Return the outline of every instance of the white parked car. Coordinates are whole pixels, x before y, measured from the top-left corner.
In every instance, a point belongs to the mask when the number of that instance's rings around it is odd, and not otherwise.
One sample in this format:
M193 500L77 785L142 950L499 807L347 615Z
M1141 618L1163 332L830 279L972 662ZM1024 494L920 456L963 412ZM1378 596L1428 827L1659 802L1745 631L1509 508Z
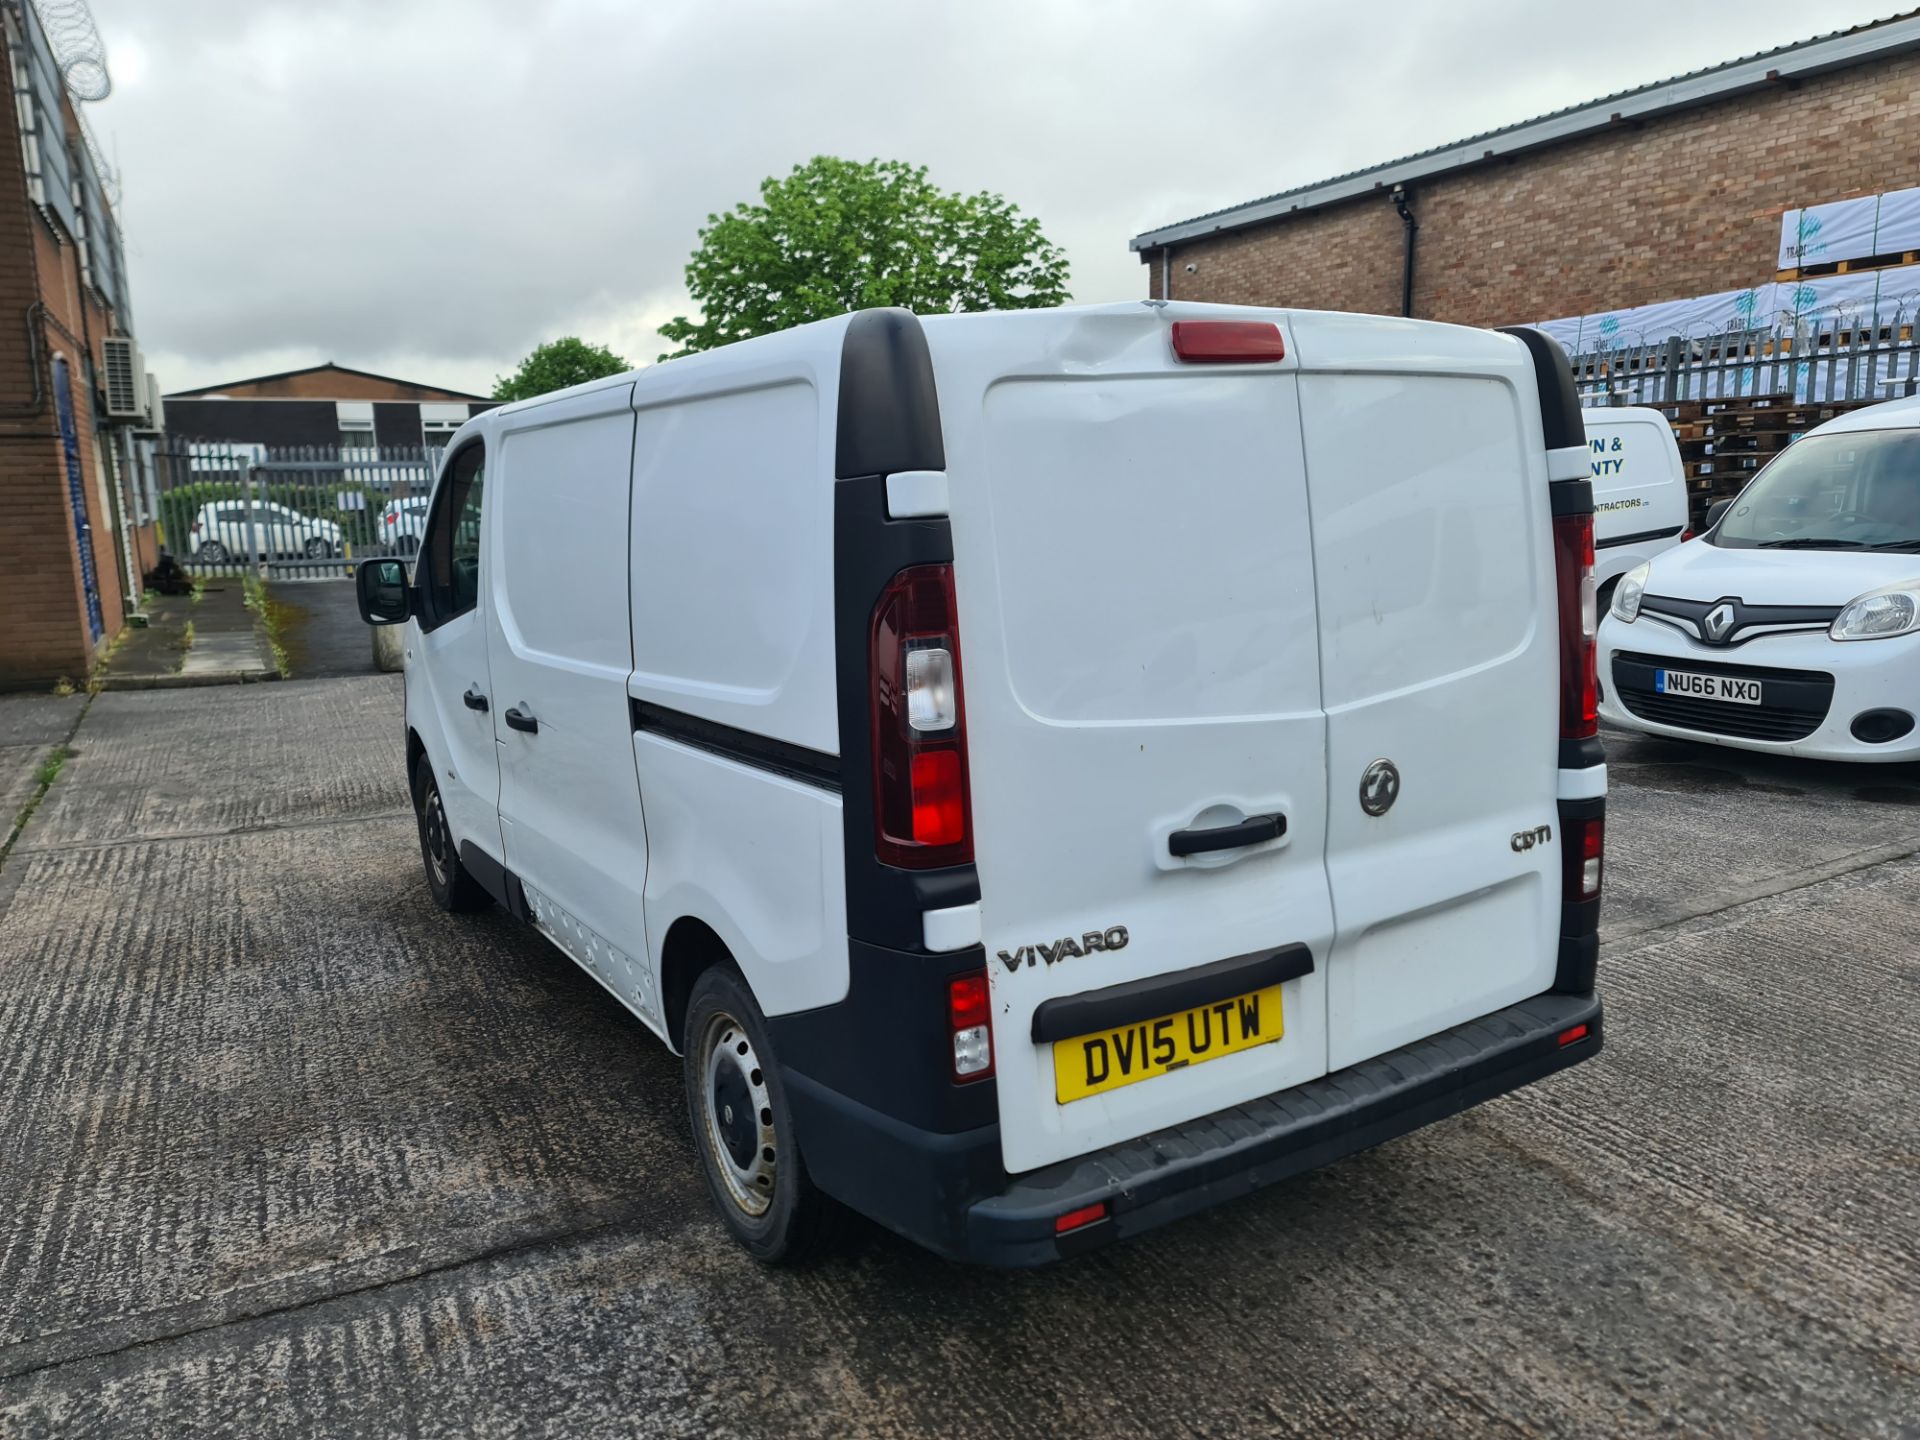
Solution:
M417 551L421 537L424 533L428 506L428 497L424 495L390 501L382 510L377 539L401 555L412 555Z
M222 501L204 504L190 526L191 560L207 564L222 564L235 557L329 559L343 554L342 531L336 523L271 502L255 501L251 518L244 502Z
M1019 1266L1098 1246L1399 1135L1594 1055L1603 1018L1595 984L1605 778L1594 717L1591 463L1566 357L1545 337L1341 314L1149 303L926 318L872 309L515 404L475 417L444 463L414 574L396 557L358 568L362 616L405 626L406 750L430 895L451 911L497 902L536 927L682 1056L693 1139L718 1210L740 1242L767 1261L803 1253L843 1203L946 1255Z
M1605 608L1620 577L1681 542L1687 531L1688 499L1683 463L1671 425L1658 410L1641 407L1608 407L1583 410L1595 504L1595 580L1601 608Z
M1707 532L1622 578L1600 632L1605 719L1624 728L1756 750L1839 760L1898 761L1920 758L1914 715L1920 710L1920 399L1875 405L1825 423L1789 446L1732 499L1715 506Z

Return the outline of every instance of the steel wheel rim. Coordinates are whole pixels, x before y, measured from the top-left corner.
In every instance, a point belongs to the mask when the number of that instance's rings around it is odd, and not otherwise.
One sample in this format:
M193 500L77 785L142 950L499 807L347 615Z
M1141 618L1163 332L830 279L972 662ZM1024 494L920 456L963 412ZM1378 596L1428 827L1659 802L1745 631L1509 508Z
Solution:
M320 538L316 537L307 541L305 548L308 558L316 559L325 558L331 553L329 543Z
M435 880L444 887L447 882L447 855L450 839L437 787L430 787L423 806L422 826L428 863Z
M704 1139L730 1200L748 1217L763 1217L772 1205L777 1175L778 1148L766 1078L748 1033L733 1016L719 1011L708 1022L701 1041L703 1053L701 1103Z

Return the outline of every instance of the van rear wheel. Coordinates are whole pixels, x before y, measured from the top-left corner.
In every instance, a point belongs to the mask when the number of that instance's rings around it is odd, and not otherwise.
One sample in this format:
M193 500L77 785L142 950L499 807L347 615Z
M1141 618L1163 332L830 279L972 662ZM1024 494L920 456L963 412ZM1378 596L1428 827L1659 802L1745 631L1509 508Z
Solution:
M843 1213L837 1203L813 1186L795 1140L793 1121L763 1016L741 977L727 965L707 969L694 984L685 1022L684 1072L693 1137L715 1206L730 1232L755 1258L769 1264L794 1264L830 1248Z
M485 909L492 899L466 869L459 857L430 760L423 752L416 763L412 788L424 868L431 895L437 907L449 912L470 912Z

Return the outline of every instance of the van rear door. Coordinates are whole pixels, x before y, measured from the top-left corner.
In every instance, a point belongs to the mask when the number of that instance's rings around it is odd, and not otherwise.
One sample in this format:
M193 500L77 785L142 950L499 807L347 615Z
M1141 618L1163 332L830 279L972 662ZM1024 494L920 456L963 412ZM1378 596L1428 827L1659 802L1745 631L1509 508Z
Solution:
M1329 772L1327 867L1337 930L1326 968L1329 1066L1336 1070L1549 989L1554 981L1562 899L1557 824L1559 648L1548 478L1532 364L1520 342L1488 331L1427 326L1411 346L1404 327L1364 317L1302 313L1293 318L1304 369L1299 381L1315 550L1316 610Z
M974 845L990 984L1003 1159L1014 1173L1134 1137L1321 1076L1327 1068L1325 961L1334 928L1325 865L1326 727L1321 705L1313 555L1295 360L1179 364L1168 343L1168 319L1146 306L927 320L946 438L956 598L961 621Z

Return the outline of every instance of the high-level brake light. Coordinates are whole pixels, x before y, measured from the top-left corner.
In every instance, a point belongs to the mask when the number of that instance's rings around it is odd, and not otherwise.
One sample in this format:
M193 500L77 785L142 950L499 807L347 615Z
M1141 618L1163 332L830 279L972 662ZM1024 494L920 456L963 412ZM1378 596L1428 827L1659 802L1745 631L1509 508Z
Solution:
M1269 321L1175 321L1171 327L1172 345L1177 359L1186 363L1267 363L1280 361L1285 355L1284 339L1277 324Z

